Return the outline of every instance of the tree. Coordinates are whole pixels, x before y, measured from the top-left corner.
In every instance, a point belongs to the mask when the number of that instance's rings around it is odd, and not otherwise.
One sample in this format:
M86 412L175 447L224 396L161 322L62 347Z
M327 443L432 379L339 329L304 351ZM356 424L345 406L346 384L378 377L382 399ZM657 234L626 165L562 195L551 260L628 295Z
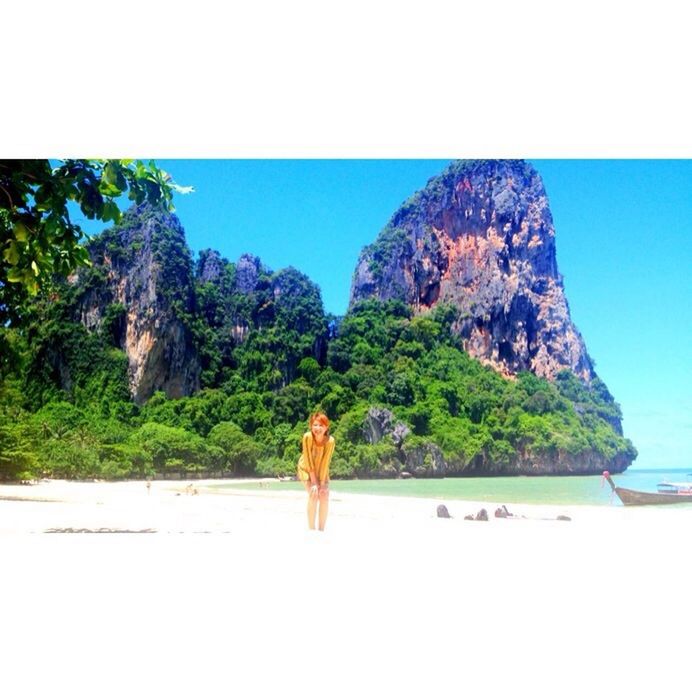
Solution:
M261 452L261 448L250 436L246 434L235 424L231 422L222 422L213 427L207 439L209 443L223 450L224 456L224 465L227 470L231 470L235 474L240 472L247 473L253 473Z
M27 435L26 424L12 422L0 415L0 480L13 480L17 479L26 480L33 478L38 474L39 460L32 439Z
M151 422L147 422L134 432L127 443L132 447L137 447L145 451L151 457L154 468L157 472L197 472L206 469L218 468L222 460L223 454L222 450L206 443L204 439L197 435L182 429Z
M129 199L137 203L146 201L173 211L172 192L188 193L193 189L180 187L172 181L171 176L151 162L147 165L140 161L126 160L66 160L54 169L48 160L0 160L0 308L0 324L21 322L21 306L28 296L34 296L50 285L54 275L66 277L78 267L89 265L88 251L80 242L86 237L80 227L71 221L68 210L68 201L76 202L87 219L118 222L122 213L114 200L127 191Z

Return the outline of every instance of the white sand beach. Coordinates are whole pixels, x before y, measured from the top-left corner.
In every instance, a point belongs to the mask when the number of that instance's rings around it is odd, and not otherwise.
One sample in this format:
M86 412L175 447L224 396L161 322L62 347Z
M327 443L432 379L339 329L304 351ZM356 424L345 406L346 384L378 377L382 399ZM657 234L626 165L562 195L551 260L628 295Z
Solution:
M327 689L424 689L472 684L484 689L578 690L629 685L660 686L661 670L687 660L687 637L679 631L690 615L688 549L692 512L655 508L511 505L510 511L525 518L495 519L496 504L445 500L452 519L436 518L437 500L365 496L333 492L326 532L307 531L303 492L237 489L217 492L214 481L194 481L198 494L185 493L185 481L123 482L117 483L49 481L30 485L0 485L1 584L4 601L0 639L0 685L7 690L224 689L295 689L317 684ZM486 508L490 521L464 521L463 516Z

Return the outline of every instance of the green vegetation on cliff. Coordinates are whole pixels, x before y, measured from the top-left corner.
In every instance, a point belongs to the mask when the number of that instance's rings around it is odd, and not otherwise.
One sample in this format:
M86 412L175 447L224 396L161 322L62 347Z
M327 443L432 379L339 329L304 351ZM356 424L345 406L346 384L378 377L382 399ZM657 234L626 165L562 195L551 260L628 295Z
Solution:
M450 327L456 317L453 307L444 306L416 318L403 302L362 301L338 324L323 312L319 288L293 268L274 273L259 264L253 286L240 292L236 284L237 266L224 260L212 280L197 279L192 309L178 302L200 345L203 389L193 396L172 400L159 391L143 407L132 404L127 388L127 359L116 343L123 306L110 303L98 330L89 332L74 315L85 285L99 286L99 266L90 267L76 286L63 285L59 298L33 302L31 326L25 330L3 329L9 347L0 385L0 475L5 478L58 477L141 477L158 473L293 474L308 413L320 407L331 417L337 444L332 470L334 477L391 476L410 468L418 475L513 473L519 467L529 470L533 462L565 472L561 460L596 455L606 465L637 454L611 424L620 419L620 410L600 380L586 385L566 370L552 383L525 372L510 381L463 353ZM399 432L368 442L363 429L371 411L385 413Z
M324 313L319 287L293 267L272 271L257 258L243 254L235 264L206 249L194 263L178 219L148 204L135 205L118 223L88 243L90 262L69 279L53 277L51 291L23 299L19 324L0 326L0 478L19 479L45 476L124 478L168 473L293 475L308 414L319 407L331 417L337 444L332 470L334 477L393 476L405 471L421 476L473 474L560 473L624 469L637 453L621 433L619 408L603 383L596 379L587 384L565 369L551 383L525 371L510 380L469 357L452 327L460 318L455 307L445 304L418 316L402 301L361 300L341 319ZM194 358L195 377L191 396L173 399L154 387L133 403L131 377L146 368L147 345L166 337L165 328L178 333L178 373ZM397 213L373 255L375 270L400 248L400 225L422 205L417 197ZM149 381L165 382L173 348L157 359ZM432 181L419 196L443 195L448 186ZM133 339L132 324L141 328ZM453 166L443 176L460 172Z

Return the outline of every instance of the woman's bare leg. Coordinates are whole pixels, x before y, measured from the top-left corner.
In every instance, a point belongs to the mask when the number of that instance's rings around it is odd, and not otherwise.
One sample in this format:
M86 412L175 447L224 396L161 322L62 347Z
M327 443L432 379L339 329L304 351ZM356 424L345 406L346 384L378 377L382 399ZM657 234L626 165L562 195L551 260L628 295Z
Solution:
M324 531L326 523L329 503L329 489L327 485L320 487L319 494L319 530Z
M318 494L316 493L314 494L310 493L311 484L308 481L305 485L308 493L307 512L308 520L308 525L309 529L314 530L317 511Z

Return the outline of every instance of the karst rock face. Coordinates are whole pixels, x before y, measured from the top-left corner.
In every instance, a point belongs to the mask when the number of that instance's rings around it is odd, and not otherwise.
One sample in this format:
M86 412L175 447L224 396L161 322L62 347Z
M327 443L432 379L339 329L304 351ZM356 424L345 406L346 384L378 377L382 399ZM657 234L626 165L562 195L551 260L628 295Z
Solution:
M200 364L190 328L180 316L193 312L194 296L192 263L181 224L175 215L143 204L132 208L125 214L120 224L99 236L90 248L92 262L101 268L102 281L85 292L79 306L81 322L90 330L100 329L110 305L123 306L116 327L120 347L127 353L129 386L135 403L143 403L156 391L161 390L172 398L187 396L198 390L200 385Z
M595 374L583 340L572 321L556 261L555 230L543 182L533 166L520 160L457 161L400 207L374 243L363 250L355 270L351 291L351 305L368 298L401 299L420 314L447 302L460 310L454 327L469 355L509 376L525 369L551 380L560 369L568 368L588 383Z

